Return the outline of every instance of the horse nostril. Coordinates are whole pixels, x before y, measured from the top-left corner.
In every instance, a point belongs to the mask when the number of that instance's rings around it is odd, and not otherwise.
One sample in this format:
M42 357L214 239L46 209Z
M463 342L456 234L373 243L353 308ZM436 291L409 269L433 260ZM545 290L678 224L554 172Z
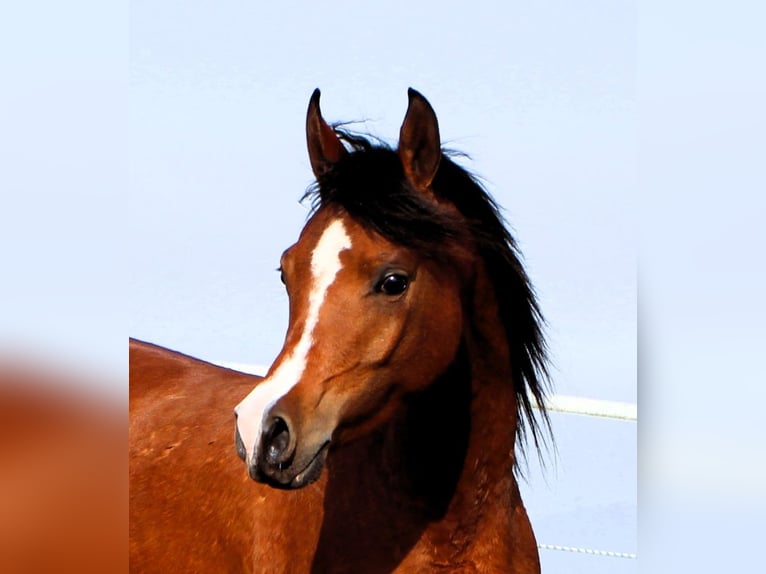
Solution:
M289 427L284 419L280 417L274 417L264 433L264 455L268 464L275 467L283 465L286 462L290 455L289 451L290 437Z

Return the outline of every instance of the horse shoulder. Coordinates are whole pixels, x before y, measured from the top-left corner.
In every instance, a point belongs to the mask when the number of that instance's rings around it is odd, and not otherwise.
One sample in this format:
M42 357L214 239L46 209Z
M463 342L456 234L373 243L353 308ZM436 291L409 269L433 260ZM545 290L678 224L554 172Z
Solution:
M247 511L256 490L239 463L233 445L233 408L261 378L225 369L151 344L130 340L130 555L132 572L187 571L247 572L251 566L253 521L253 513Z

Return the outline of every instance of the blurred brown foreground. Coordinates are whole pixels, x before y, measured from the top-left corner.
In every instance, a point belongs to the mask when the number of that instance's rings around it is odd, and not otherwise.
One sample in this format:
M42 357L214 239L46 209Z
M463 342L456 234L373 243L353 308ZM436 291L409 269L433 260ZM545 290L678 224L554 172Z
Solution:
M0 571L4 574L29 573L107 573L127 571L128 486L127 481L127 408L119 393L117 382L109 386L76 372L61 372L55 365L33 359L10 358L0 355Z

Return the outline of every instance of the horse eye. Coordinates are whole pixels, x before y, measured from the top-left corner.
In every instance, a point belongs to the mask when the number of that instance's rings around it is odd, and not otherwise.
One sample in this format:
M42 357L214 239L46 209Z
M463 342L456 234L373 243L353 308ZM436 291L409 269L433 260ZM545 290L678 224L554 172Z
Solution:
M407 289L409 282L408 278L405 275L393 273L386 276L379 284L377 290L382 293L391 296L399 295Z
M284 284L286 285L286 283L284 271L281 266L277 270L280 274L280 281Z

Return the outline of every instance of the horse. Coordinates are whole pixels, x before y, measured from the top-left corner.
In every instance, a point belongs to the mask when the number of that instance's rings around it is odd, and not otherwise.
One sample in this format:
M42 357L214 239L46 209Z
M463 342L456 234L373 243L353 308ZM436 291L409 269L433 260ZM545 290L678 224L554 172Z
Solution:
M318 88L309 101L306 124L308 154L315 181L303 197L311 202L311 213L296 243L283 252L278 270L289 298L289 321L283 347L263 378L228 370L141 341L130 342L130 547L132 571L352 573L470 572L539 573L537 543L519 491L520 461L531 438L538 456L552 434L543 401L549 388L543 318L517 246L490 194L442 147L436 113L423 95L411 88L397 148L324 121Z

